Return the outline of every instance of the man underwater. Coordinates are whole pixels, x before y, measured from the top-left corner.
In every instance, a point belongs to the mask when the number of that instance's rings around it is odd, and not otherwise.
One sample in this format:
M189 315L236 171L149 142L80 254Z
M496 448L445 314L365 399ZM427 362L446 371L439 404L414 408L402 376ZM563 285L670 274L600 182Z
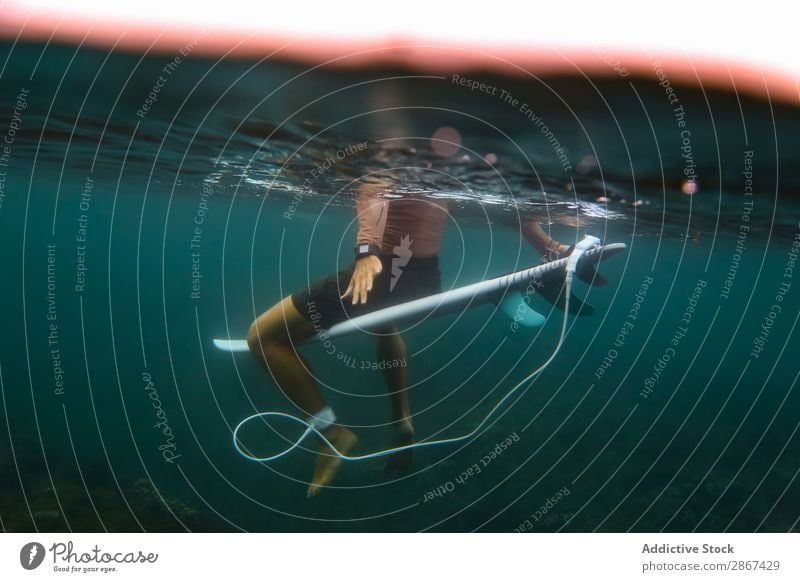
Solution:
M424 196L389 198L383 196L391 190L391 182L373 177L359 184L357 200L358 229L354 262L348 267L286 297L257 318L250 327L247 340L250 351L259 364L273 377L281 390L309 419L341 454L346 455L358 441L355 434L337 422L332 409L326 405L309 367L294 347L321 329L327 329L337 323L367 312L441 292L439 257L442 236L448 217L447 202ZM407 371L405 367L388 367L383 372L391 402L392 448L414 443L414 433L407 393ZM322 441L318 448L314 474L307 491L309 497L317 495L335 476L342 460ZM541 254L552 260L568 253L569 247L550 238L534 220L522 224L521 231L526 240ZM405 361L406 351L404 340L394 327L390 327L373 335L378 361ZM413 448L389 456L384 470L390 473L406 470L413 460Z

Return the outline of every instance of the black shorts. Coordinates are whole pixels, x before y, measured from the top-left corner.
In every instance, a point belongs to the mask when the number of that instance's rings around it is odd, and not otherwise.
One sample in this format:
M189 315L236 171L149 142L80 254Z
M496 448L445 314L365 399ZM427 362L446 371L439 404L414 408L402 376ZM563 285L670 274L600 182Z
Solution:
M368 294L366 304L352 305L352 298L339 299L348 287L355 267L355 263L333 275L313 282L307 289L302 289L290 295L294 306L308 321L323 329L327 329L337 323L382 308L441 292L441 280L438 256L422 258L411 258L405 266L396 265L396 274L392 274L392 262L398 258L391 255L380 255L383 270L374 280L372 289ZM316 319L312 321L312 313Z

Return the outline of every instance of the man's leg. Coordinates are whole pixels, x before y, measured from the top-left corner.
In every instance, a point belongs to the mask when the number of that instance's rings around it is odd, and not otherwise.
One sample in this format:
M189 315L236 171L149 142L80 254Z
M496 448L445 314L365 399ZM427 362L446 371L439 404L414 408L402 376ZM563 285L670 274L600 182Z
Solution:
M402 366L388 367L383 370L384 378L389 392L392 411L392 448L408 445L414 443L414 434L409 407L407 389L408 389L406 367ZM405 362L406 350L403 338L395 329L385 331L390 335L375 335L375 339L377 356L378 360L386 362L399 361ZM400 472L408 468L413 461L413 448L388 456L384 470L388 473Z
M389 393L391 402L393 428L402 423L411 423L407 392L407 377L405 367L399 366L382 370ZM377 357L379 361L390 362L394 360L403 361L407 355L404 341L401 335L397 333L391 333L391 335L375 335Z
M325 404L307 365L297 352L295 344L313 334L314 328L295 307L290 297L286 297L255 320L250 328L247 339L250 351L256 360L275 380L281 390L305 415L312 416L322 410ZM322 442L319 447L314 476L308 490L308 496L316 495L334 476L342 460ZM333 423L323 434L341 454L346 454L356 442L355 434L343 427Z

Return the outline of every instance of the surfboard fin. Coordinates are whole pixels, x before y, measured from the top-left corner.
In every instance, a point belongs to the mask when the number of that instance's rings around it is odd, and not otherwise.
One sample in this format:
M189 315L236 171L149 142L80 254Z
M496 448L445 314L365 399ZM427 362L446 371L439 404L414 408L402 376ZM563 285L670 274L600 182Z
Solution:
M596 263L586 260L588 261L582 261L577 270L576 271L576 275L580 280L589 285L596 286L603 286L607 285L608 281L603 275L598 272Z
M537 293L550 303L563 311L565 303L565 283L566 274L561 271L546 275L539 280L539 284L536 289ZM574 293L570 293L570 315L586 316L591 315L595 312L595 308L591 305L578 298Z
M498 305L503 313L511 319L526 327L538 327L544 324L546 320L544 316L532 309L525 301L520 291L510 291L503 296Z

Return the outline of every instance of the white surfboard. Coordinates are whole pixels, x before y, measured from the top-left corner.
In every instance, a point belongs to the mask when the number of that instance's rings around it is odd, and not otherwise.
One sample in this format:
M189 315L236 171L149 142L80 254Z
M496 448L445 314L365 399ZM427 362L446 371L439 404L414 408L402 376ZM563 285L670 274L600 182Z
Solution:
M338 323L321 333L314 334L315 339L329 339L361 332L373 332L383 330L387 325L408 324L482 305L489 302L496 302L504 313L522 325L534 327L543 323L545 318L533 310L524 299L521 291L533 281L532 292L543 294L544 290L560 292L568 256L560 259L494 278L371 312ZM577 270L619 253L627 247L624 243L613 243L606 245L598 245L586 251L579 260ZM215 348L230 352L245 352L249 350L246 339L213 339ZM579 301L571 298L570 302L575 311L592 309Z

